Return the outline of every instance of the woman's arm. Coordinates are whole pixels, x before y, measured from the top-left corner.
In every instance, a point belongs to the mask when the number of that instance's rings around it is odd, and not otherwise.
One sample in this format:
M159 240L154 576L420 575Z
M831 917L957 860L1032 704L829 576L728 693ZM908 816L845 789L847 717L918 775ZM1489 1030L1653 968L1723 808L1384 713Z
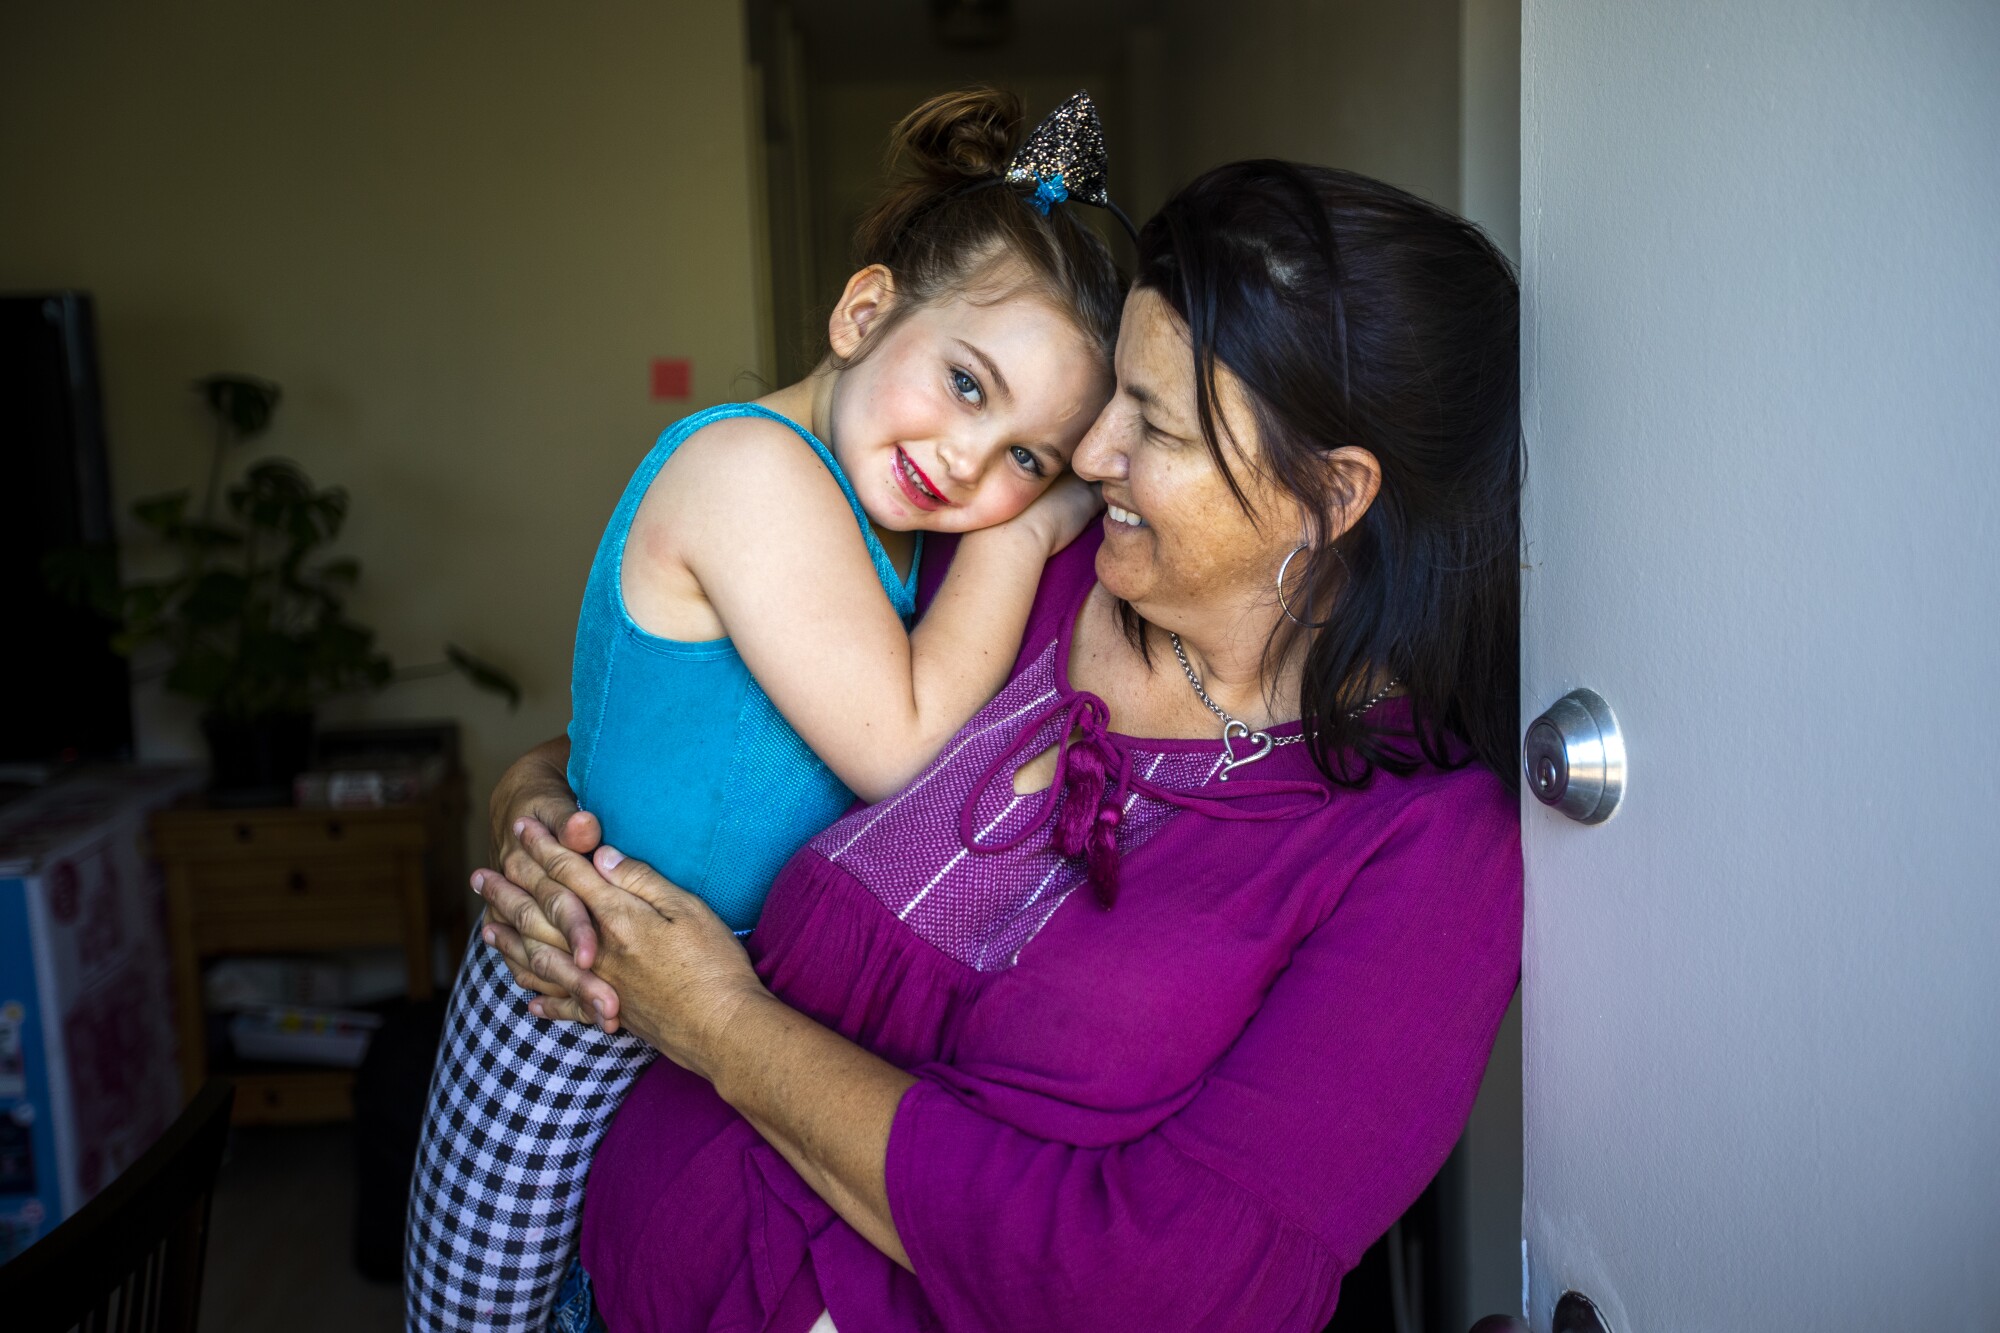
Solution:
M1444 1161L1464 1124L1518 971L1521 889L1515 806L1505 800L1466 802L1450 789L1414 804L1326 921L1300 944L1242 1034L1179 1112L1130 1142L1083 1146L1030 1135L992 1112L1020 1090L947 1065L898 1072L783 1006L753 981L722 988L692 1034L668 1035L682 1062L711 1080L850 1224L917 1277L942 1326L972 1330L1115 1328L1308 1331L1323 1326L1343 1274L1416 1197ZM618 978L629 999L645 991L646 1024L689 1021L671 980L698 952L660 969L636 954ZM597 912L608 896L543 834L526 845ZM625 862L611 876L638 890L653 879Z
M1319 1330L1330 1314L1341 1278L1433 1179L1462 1131L1518 973L1522 897L1516 804L1509 799L1465 799L1462 787L1414 801L1326 919L1296 947L1237 1040L1200 1081L1186 1106L1130 1142L1084 1147L1026 1134L989 1111L1019 1092L962 1067L920 1067L893 1126L885 1181L894 1216L939 1326L967 1330L1116 1327L1155 1330Z
M901 1070L785 1005L762 986L739 943L712 910L643 864L601 847L593 860L563 847L536 821L526 820L518 833L523 854L535 861L539 891L532 895L495 875L486 884L488 903L508 920L537 909L536 899L571 893L588 906L599 925L596 971L621 996L620 1016L626 1027L664 1055L708 1080L857 1232L904 1268L910 1262L890 1214L884 1178L889 1132L902 1096L915 1080ZM499 925L495 942L516 969L536 971L544 982L567 990L587 975L557 949L529 950L518 933ZM582 1004L573 998L543 998L530 1006L543 1017L590 1021Z
M1067 473L1015 520L964 535L944 584L914 632L907 632L884 596L850 506L832 477L789 429L747 417L710 426L691 438L674 460L675 504L655 520L643 509L632 538L654 560L673 552L689 571L757 682L804 740L852 790L866 800L879 800L902 788L1003 683L1015 657L1045 561L1079 534L1098 505L1088 486Z
M904 1093L917 1081L910 1075L803 1015L762 989L746 999L728 1022L715 1031L692 1070L702 1075L857 1233L906 1270L912 1264L890 1213L885 1174L890 1131Z

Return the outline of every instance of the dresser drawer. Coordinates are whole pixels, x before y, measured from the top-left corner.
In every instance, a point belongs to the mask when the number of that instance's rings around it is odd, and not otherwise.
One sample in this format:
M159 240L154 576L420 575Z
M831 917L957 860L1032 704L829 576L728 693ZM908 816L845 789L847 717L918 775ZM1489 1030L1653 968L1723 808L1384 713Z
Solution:
M405 863L391 856L295 857L198 862L187 868L192 927L197 950L287 949L401 944L409 907L404 885Z
M299 1124L344 1120L353 1118L352 1071L341 1070L281 1072L228 1071L238 1086L231 1120L236 1124Z
M232 813L224 810L174 811L155 822L160 850L170 858L206 863L256 858L392 855L400 850L422 848L426 843L425 814L416 806L356 811L288 809Z

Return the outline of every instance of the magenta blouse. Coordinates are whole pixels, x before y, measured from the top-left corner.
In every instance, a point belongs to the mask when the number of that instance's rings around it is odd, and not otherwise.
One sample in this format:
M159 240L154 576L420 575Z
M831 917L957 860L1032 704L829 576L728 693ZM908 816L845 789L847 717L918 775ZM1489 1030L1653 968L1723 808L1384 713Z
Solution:
M1522 905L1517 803L1480 767L1378 777L1359 792L1327 785L1300 745L1284 746L1221 783L1219 743L1132 738L1108 732L1101 702L1067 684L1069 633L1092 585L1095 538L1084 539L1049 564L1012 681L902 794L853 812L800 851L777 878L749 948L761 977L786 1002L915 1075L890 1131L885 1180L893 1218L916 1271L906 1272L853 1232L703 1080L661 1060L633 1088L597 1153L586 1195L581 1256L614 1333L722 1330L804 1333L824 1307L842 1331L963 1330L1318 1330L1332 1314L1343 1275L1433 1178L1463 1127L1518 971ZM1073 733L1049 792L1016 795L1012 771ZM1404 703L1379 705L1381 723L1408 721Z

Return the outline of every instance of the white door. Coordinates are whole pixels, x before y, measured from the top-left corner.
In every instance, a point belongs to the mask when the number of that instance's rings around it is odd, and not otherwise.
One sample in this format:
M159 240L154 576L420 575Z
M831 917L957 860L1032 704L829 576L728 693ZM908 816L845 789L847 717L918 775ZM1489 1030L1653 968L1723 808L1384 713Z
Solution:
M1614 1331L2000 1329L2000 532L2000 4L1992 0L1527 0L1523 42L1524 411L1528 443L1523 722L1577 685L1606 698L1626 735L1630 789L1609 822L1587 827L1523 799L1528 893L1524 987L1526 1177L1524 1258L1532 1328L1542 1333L1565 1289L1589 1295Z

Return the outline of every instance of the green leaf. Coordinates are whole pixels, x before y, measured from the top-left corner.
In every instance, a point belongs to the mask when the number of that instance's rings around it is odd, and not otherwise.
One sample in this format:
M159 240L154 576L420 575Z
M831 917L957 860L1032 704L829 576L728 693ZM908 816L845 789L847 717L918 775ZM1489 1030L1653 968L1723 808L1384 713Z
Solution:
M312 494L312 482L297 465L281 458L267 458L252 465L241 481L230 489L228 496L231 509L259 528L279 530L288 526L288 519L293 508L308 501Z
M318 493L312 501L314 512L326 541L332 541L339 533L349 510L349 496L344 488L332 487Z
M231 510L258 531L271 533L285 544L276 561L289 572L308 551L334 540L348 511L349 497L343 488L316 489L309 476L292 461L272 457L255 464L227 496Z
M315 572L314 577L323 584L351 586L357 585L360 575L360 566L358 560L351 558L341 558L324 563Z
M211 414L226 425L235 439L239 441L255 437L267 429L282 394L281 386L270 381L242 374L217 373L196 381L194 388L201 394Z
M214 703L222 697L229 683L234 664L228 656L207 647L195 646L182 654L168 671L165 681L167 690L206 703Z
M317 626L312 638L317 659L330 667L341 668L362 663L370 653L374 638L373 631L343 618L328 616Z
M478 688L500 695L506 699L510 710L517 709L522 697L522 691L517 681L507 672L468 653L448 642L445 646L446 656L451 665L463 674Z
M221 525L195 520L183 524L173 536L190 554L243 546L245 536L235 530Z
M246 628L240 639L237 657L241 682L257 701L256 710L284 708L310 700L314 671L309 645L288 634L268 629Z
M133 516L141 523L167 537L172 537L183 520L191 496L187 489L177 492L139 500L132 507Z
M181 607L181 613L191 625L202 627L212 627L229 623L241 617L248 601L251 589L250 581L234 571L212 570L203 574L190 590Z
M322 544L326 538L315 508L309 503L300 503L288 507L283 516L283 530L290 544L287 553L287 558L298 558Z
M128 585L123 592L123 617L132 621L148 621L158 616L169 602L183 587L185 579L176 578Z

